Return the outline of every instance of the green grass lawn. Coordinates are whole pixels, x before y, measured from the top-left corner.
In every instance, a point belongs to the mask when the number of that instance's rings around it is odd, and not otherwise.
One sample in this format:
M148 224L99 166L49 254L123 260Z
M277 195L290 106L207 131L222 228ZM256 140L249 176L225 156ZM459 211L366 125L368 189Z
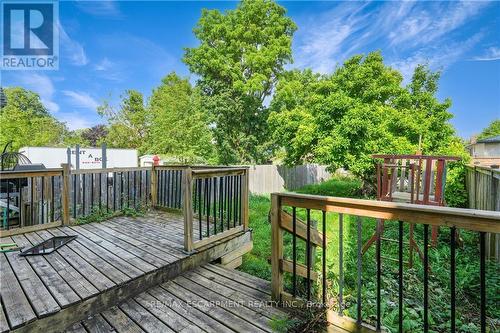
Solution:
M479 328L479 274L478 235L462 231L460 235L464 241L463 247L457 249L457 325L460 332L477 332ZM449 229L441 227L438 246L429 250L431 267L430 282L430 311L431 331L438 332L449 331ZM250 196L250 226L253 230L254 249L244 256L241 270L264 279L271 280L271 268L269 263L271 244L271 228L268 218L270 207L270 196ZM422 332L423 294L423 266L416 254L413 269L404 268L405 291L405 311L404 326L406 332ZM345 314L355 318L356 312L356 283L357 245L356 216L344 216L344 263L345 285L344 290ZM382 284L382 310L383 324L395 333L398 317L397 293L398 263L383 259ZM327 213L327 274L329 297L334 300L331 307L337 310L338 274L339 262L338 258L339 246L338 214ZM375 321L376 293L376 276L375 245L363 257L363 303L362 310L364 319L370 322ZM351 178L336 178L320 184L307 186L296 191L300 193L346 197L356 197L360 191L361 182ZM492 332L498 332L500 313L500 265L489 262L487 272L488 323ZM398 247L396 243L382 242L382 257L398 258ZM376 224L374 219L364 218L362 235L363 243L374 233ZM384 237L398 239L398 223L394 221L386 221ZM292 249L291 236L285 232L284 243L284 256L291 259ZM305 243L297 238L297 246L298 260L305 263ZM415 225L415 238L421 249L423 242L423 225ZM311 217L321 231L322 214L318 211L311 211ZM321 272L320 266L322 255L320 248L316 254L316 271ZM291 276L285 273L285 288L290 292ZM305 221L306 211L297 208L297 217ZM304 290L304 280L299 278L299 290ZM405 246L404 261L408 261L408 248ZM405 241L407 238L409 225L405 224Z

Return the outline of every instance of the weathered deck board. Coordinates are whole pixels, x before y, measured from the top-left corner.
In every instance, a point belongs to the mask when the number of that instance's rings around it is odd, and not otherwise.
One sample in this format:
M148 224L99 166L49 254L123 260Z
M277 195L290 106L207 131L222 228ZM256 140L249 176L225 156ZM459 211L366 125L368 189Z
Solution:
M274 308L267 304L267 297L248 300L248 295L242 292L228 288L224 288L228 280L238 283L240 278L254 281L254 284L268 284L257 278L250 278L240 272L230 270L209 264L194 270L186 272L174 279L140 294L136 297L106 311L85 321L83 325L88 328L90 321L100 322L103 316L112 327L111 329L119 333L128 332L203 332L271 332L271 318L282 318L290 317L288 313L278 308ZM216 270L211 279L207 279L196 272L201 270L210 272ZM269 295L269 287L260 295Z
M91 283L76 269L68 262L57 252L49 256L45 256L45 258L49 263L79 296L83 300L95 295L100 291ZM39 243L44 240L40 236L34 233L33 233L23 235L30 241L32 245Z
M119 332L134 333L140 333L145 332L140 327L121 310L116 306L115 306L101 313L103 316L114 329Z
M43 282L44 284L60 306L65 307L72 303L77 302L81 299L58 273L47 261L43 256L28 256L27 259L33 269ZM27 248L32 246L32 243L23 235L12 236L13 241L19 245Z
M24 292L32 305L34 311L38 317L42 317L58 311L61 309L51 294L44 285L25 257L21 257L15 252L4 253ZM1 240L2 242L11 243L13 242L9 236ZM7 309L6 313L9 317L9 312ZM4 279L2 279L2 284L4 283Z
M141 218L119 217L104 222L82 225L58 227L14 236L14 240L21 246L31 246L56 235L77 235L77 238L54 252L43 256L22 257L16 252L0 254L1 283L0 332L7 330L43 333L66 328L73 332L140 332L171 331L196 332L203 331L220 332L231 331L218 316L240 318L228 309L194 308L188 304L188 299L208 301L176 284L171 290L164 289L163 283L187 270L215 259L237 249L251 240L251 234L247 232L236 235L227 241L214 243L211 247L188 254L183 251L182 216L168 215L168 219L162 219L163 213L155 212ZM181 308L154 308L150 306L168 298L185 305ZM214 295L214 297L229 297L236 286L231 289L224 289L225 294ZM159 291L158 295L143 291L153 287ZM247 313L257 319L261 314L257 311ZM11 237L3 237L0 242L13 242ZM257 326L241 323L246 327L258 331ZM91 320L84 319L99 312L98 316ZM187 279L181 283L192 283ZM73 326L74 320L81 322Z

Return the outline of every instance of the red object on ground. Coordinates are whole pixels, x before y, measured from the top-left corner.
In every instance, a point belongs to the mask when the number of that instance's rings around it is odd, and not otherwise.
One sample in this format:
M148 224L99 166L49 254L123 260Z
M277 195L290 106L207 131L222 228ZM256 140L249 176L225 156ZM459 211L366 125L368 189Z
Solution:
M156 166L160 165L159 164L160 158L156 155L154 155L153 158L153 164Z

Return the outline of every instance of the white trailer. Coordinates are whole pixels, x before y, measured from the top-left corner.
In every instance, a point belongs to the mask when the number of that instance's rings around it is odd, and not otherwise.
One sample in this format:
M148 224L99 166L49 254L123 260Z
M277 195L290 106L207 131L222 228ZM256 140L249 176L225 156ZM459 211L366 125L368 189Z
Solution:
M23 147L18 150L29 158L32 163L42 163L47 168L60 168L62 163L68 163L68 157L67 148L41 147ZM106 168L133 167L138 167L138 152L134 149L106 149ZM102 148L79 148L79 169L99 169L103 167L102 160ZM73 146L70 150L70 162L73 169L76 168L76 150Z

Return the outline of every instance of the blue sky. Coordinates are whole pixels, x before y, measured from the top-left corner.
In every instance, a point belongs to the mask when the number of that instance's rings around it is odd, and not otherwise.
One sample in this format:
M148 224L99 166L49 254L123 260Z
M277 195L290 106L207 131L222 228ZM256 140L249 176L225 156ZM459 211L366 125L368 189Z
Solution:
M500 2L358 2L280 1L298 26L293 42L294 63L288 67L304 68L308 67L323 73L328 73L350 56L381 49L386 63L400 70L408 80L416 63L427 63L433 68L443 71L438 98L452 98L453 122L460 136L467 137L479 132L492 120L500 118ZM202 8L226 10L236 7L237 2L159 1L151 2L61 1L59 9L60 21L60 63L58 71L2 71L1 82L2 86L22 86L37 92L54 116L67 123L70 129L87 127L103 122L95 109L105 98L115 104L125 89L136 89L148 96L164 75L172 71L188 77L190 73L182 62L183 48L198 45L192 30L200 16Z

